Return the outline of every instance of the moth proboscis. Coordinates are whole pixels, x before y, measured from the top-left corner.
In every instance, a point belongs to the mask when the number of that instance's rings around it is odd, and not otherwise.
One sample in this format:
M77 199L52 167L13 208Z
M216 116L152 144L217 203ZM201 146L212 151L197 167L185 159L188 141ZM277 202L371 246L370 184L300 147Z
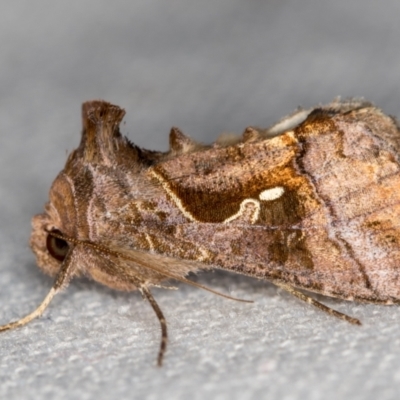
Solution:
M361 100L338 101L309 110L299 110L268 129L247 128L241 137L218 140L207 146L195 142L176 128L171 129L169 152L142 150L120 134L119 125L125 113L123 109L103 101L88 101L82 106L83 128L80 146L68 156L65 167L53 182L44 213L34 216L30 243L41 269L56 278L53 287L37 309L22 319L0 327L0 332L21 326L42 314L54 296L76 276L84 275L114 289L131 291L138 289L149 302L160 321L162 333L158 364L162 363L167 341L167 325L161 310L149 289L171 278L231 298L187 279L188 273L206 269L218 268L270 281L300 299L353 324L361 324L358 320L323 305L299 289L347 300L385 304L400 302L400 161L400 134L397 122L369 103Z

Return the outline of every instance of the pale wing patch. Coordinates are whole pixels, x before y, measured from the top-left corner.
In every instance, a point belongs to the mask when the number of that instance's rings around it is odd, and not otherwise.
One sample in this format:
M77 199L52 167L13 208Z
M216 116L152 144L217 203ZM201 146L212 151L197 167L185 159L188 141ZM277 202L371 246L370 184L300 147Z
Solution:
M148 243L150 251L153 252L155 251L155 247L153 242L149 234L145 233L145 236L146 240Z
M260 210L260 204L258 200L249 198L251 199L246 199L241 202L240 206L239 211L230 217L224 220L223 223L229 223L233 221L243 223L247 223L254 224L257 220L259 216Z
M260 210L260 203L258 199L248 198L241 202L238 212L225 219L222 223L229 223L234 221L240 223L255 224L259 218ZM170 195L172 199L183 215L193 222L200 222L187 210L182 202L170 188L167 181L160 175L156 171L152 170L151 173L161 184L166 192ZM278 186L273 188L264 190L260 193L259 198L262 201L269 201L277 199L281 197L285 190L282 186Z
M205 248L201 246L199 246L198 249L201 254L198 258L197 256L197 261L202 262L204 262L212 259L210 252Z
M285 190L283 187L279 186L273 188L262 191L259 196L259 199L263 201L271 201L280 198L283 194Z

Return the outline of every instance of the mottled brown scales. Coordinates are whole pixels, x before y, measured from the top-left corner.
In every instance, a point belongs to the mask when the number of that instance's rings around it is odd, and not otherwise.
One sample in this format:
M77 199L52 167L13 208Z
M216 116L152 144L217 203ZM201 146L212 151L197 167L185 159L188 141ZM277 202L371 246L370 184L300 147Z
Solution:
M356 101L336 102L309 111L300 110L268 129L247 128L241 138L224 135L209 147L197 143L175 128L170 131L170 151L164 153L140 149L120 134L119 127L125 111L101 100L84 103L82 110L83 128L80 146L69 155L64 169L53 183L45 212L34 217L30 244L43 271L56 277L53 287L40 306L28 316L0 328L5 330L24 325L42 313L55 295L74 277L84 275L112 288L120 290L140 290L155 312L161 324L162 336L158 360L161 366L167 342L167 325L161 310L150 292L151 286L161 286L165 280L174 279L214 292L184 278L191 272L211 268L219 268L270 281L299 298L331 314L355 324L360 321L326 307L298 290L303 289L343 299L388 304L400 302L400 132L395 121L367 102Z

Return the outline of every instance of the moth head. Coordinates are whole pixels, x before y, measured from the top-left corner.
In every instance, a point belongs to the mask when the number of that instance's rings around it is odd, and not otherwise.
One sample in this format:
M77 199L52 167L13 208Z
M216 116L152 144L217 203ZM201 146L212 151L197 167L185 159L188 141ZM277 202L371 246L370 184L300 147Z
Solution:
M33 228L30 244L36 256L38 266L48 274L54 275L58 272L69 249L73 247L74 260L79 260L77 269L91 275L94 267L99 264L100 257L87 242L105 243L116 238L107 236L110 230L103 218L107 209L116 210L121 208L134 198L153 198L154 192L162 190L150 183L139 174L162 157L162 153L140 149L119 133L119 125L125 113L123 109L103 101L91 101L83 104L82 109L83 128L80 145L69 155L64 168L54 181L50 190L49 201L45 207L45 212L34 217L32 221ZM104 280L102 276L96 280Z
M122 109L109 103L101 101L93 101L82 104L82 133L80 146L70 154L63 171L58 175L52 185L49 195L49 202L45 205L45 213L34 216L32 223L33 230L30 241L30 245L36 256L38 266L45 272L54 276L58 271L67 254L71 244L60 238L55 237L52 233L71 238L88 239L88 224L83 222L87 219L87 207L93 193L93 175L89 170L103 169L118 164L117 155L122 151L129 151L131 157L127 157L133 165L137 155L134 147L124 138L119 134L119 125L125 113Z
M50 200L45 206L45 212L34 216L32 220L32 231L30 241L30 245L36 256L38 266L46 273L53 276L56 275L70 248L70 244L63 240L51 235L51 232L72 237L76 236L76 212L72 190L65 175L62 172L56 179L53 184L50 191Z

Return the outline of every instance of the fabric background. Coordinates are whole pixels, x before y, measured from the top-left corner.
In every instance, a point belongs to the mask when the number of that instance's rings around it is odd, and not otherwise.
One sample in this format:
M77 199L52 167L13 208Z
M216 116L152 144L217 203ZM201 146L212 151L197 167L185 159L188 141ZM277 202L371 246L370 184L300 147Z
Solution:
M128 111L122 131L143 148L166 150L170 126L177 126L196 139L209 143L224 131L241 133L247 125L268 126L300 106L306 107L328 102L337 96L364 96L388 112L399 117L400 91L400 2L393 0L372 1L358 0L245 0L179 0L17 1L1 1L0 24L0 194L0 320L2 324L29 313L44 297L53 282L38 270L28 244L31 215L42 211L52 181L63 166L68 152L79 144L81 102L100 97L122 106ZM400 379L400 308L350 303L316 296L326 304L363 320L363 326L357 328L324 314L266 283L222 272L200 274L198 282L239 297L254 299L254 304L236 303L178 283L179 291L153 290L168 320L170 340L163 369L154 366L159 343L159 325L152 311L137 293L118 293L85 280L73 281L64 294L58 295L44 315L24 328L0 334L0 398L5 399L196 399L338 399L399 399Z

